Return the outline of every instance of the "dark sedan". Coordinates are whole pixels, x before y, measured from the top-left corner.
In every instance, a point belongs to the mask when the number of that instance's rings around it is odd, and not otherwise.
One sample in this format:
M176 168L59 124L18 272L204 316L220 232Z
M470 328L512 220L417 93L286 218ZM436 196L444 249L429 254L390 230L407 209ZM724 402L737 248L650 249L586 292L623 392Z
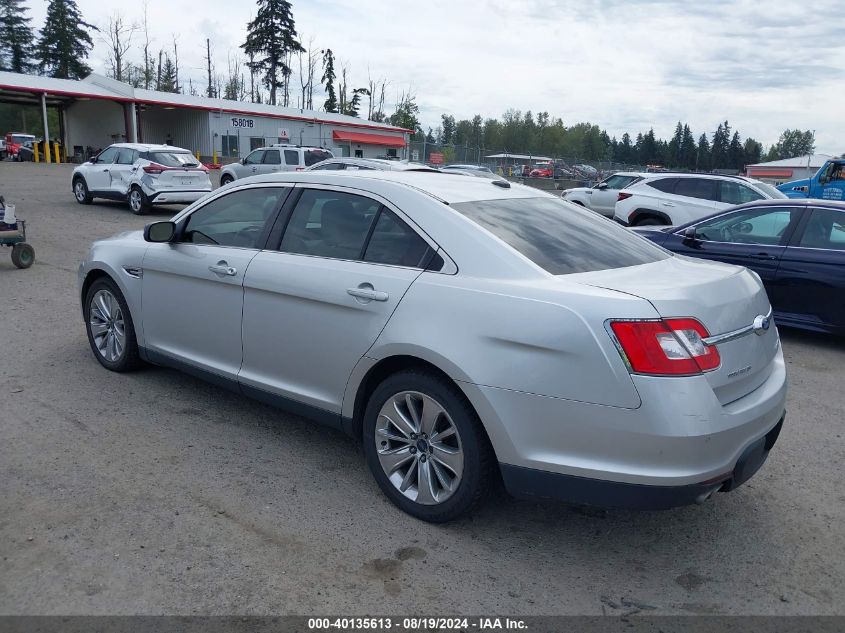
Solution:
M777 323L781 325L845 335L845 203L825 200L791 200L773 199L741 205L682 226L634 229L639 233L671 251L684 255L746 266L759 274L767 290Z

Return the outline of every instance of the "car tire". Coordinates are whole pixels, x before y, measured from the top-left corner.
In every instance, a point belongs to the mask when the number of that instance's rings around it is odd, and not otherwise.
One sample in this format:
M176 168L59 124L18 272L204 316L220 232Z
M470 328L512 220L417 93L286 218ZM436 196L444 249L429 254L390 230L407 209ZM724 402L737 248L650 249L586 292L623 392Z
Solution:
M227 174L224 174L221 178L221 179L220 183L221 187L226 185L234 181L233 177Z
M131 212L136 215L143 215L148 211L150 206L149 199L140 187L134 184L130 189L127 198L127 203Z
M34 262L35 256L35 249L28 243L21 242L14 245L12 249L11 258L12 261L15 266L20 269L25 269L31 267Z
M93 200L93 197L87 187L87 185L84 179L78 176L73 182L73 191L76 201L80 204L91 204Z
M137 369L141 364L132 317L124 297L115 282L107 277L101 277L92 284L86 293L84 307L87 336L93 353L102 366L111 371L125 372Z
M645 217L634 222L632 226L653 226L666 225L666 223L657 218L651 217Z
M495 455L477 414L458 388L448 380L432 372L415 369L398 372L385 379L372 393L365 409L362 432L366 459L375 479L386 496L403 511L421 520L434 523L451 521L474 510L483 501L496 477Z

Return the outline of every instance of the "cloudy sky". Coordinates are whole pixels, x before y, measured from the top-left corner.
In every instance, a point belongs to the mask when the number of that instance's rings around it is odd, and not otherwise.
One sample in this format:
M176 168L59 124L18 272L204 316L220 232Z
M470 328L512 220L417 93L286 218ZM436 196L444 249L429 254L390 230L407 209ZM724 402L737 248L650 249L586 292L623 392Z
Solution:
M444 0L292 0L297 30L319 48L329 47L350 66L353 85L365 85L368 75L388 78L391 104L400 90L412 89L417 95L424 127L436 127L443 112L459 118L498 117L508 108L547 112L569 124L587 120L607 129L611 136L644 131L653 126L659 136L670 137L678 120L689 122L695 134L712 130L725 118L744 136L752 136L768 147L786 127L816 130L817 151L840 154L845 151L845 14L840 0L818 0L808 3L791 0ZM205 83L205 38L210 36L218 70L225 71L227 55L237 54L245 36L245 24L256 12L252 0L146 0L153 47L169 47L175 34L179 44L180 74L202 87ZM104 27L118 3L98 0L77 0L86 21ZM88 62L97 72L105 71L105 45L95 36L95 47ZM124 18L141 21L144 0L119 3ZM27 0L36 28L43 23L47 0ZM139 46L129 53L141 59Z

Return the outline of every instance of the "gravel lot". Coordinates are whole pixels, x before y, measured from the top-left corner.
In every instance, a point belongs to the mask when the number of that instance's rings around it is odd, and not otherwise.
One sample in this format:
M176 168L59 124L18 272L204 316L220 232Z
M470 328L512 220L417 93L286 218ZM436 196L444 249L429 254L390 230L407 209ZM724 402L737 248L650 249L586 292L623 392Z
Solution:
M6 249L0 249L0 316L3 357L0 370L0 614L396 614L453 615L458 613L539 614L620 614L648 604L656 614L845 614L845 448L845 340L782 331L791 376L787 423L765 467L751 482L704 505L659 513L606 512L528 503L499 496L474 517L446 526L426 525L399 512L381 496L356 445L344 436L169 370L150 368L128 376L105 372L93 358L87 343L77 298L76 269L91 240L171 215L176 209L159 209L142 219L115 202L78 206L69 191L71 166L0 163L0 190L26 220L37 261L29 271L13 268Z

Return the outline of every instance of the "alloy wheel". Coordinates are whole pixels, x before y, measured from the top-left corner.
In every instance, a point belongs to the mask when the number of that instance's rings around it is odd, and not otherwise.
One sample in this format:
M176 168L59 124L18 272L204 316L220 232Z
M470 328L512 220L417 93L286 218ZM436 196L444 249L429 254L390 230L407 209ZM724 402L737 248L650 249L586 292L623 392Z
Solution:
M86 197L85 187L82 182L78 180L74 186L74 191L76 198L79 202L83 202Z
M137 213L142 209L143 203L142 196L141 192L137 189L131 189L129 196L129 201L130 207L132 211Z
M403 391L389 398L379 412L374 436L380 465L394 487L408 499L424 505L435 505L443 502L455 492L460 484L464 468L464 455L458 430L445 408L430 396L416 391Z
M99 290L92 299L89 309L89 324L96 349L107 362L118 362L123 355L126 345L126 336L124 316L117 298L108 290Z

